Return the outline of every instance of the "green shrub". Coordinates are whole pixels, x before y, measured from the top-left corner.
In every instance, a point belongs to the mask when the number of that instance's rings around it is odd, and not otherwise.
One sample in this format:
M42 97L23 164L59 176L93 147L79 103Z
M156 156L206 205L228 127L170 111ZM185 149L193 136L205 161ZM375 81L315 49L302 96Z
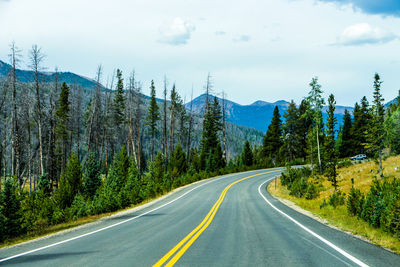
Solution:
M354 164L353 163L352 161L348 159L343 159L345 160L339 162L338 161L337 168L346 168Z
M338 206L344 205L345 203L345 194L343 193L339 190L339 191L332 192L334 193L329 197L329 205L333 206L335 209Z
M360 217L361 215L364 202L364 194L358 189L354 189L356 188L352 187L349 193L347 200L347 209L348 211L351 215Z

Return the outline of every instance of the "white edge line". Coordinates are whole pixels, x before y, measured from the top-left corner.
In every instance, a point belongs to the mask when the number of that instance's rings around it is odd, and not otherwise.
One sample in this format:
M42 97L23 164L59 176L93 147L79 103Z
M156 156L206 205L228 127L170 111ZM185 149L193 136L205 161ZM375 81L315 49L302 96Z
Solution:
M158 207L146 212L134 217L125 220L108 226L88 233L84 234L68 239L61 241L45 246L32 250L25 252L12 256L6 258L0 259L0 263L4 262L26 255L52 247L59 245L78 239L97 233L114 227L128 222L136 219L169 205L183 197L196 189L213 182L226 178L233 176L234 174L229 175L229 174L219 178L209 181L198 186L186 192L180 196Z
M291 217L290 216L274 206L262 193L261 191L261 187L266 183L278 177L274 177L269 179L265 181L259 186L258 191L262 198L274 209L293 222L304 230L320 240L321 241L341 254L342 255L350 260L360 266L366 267L369 266L361 261L335 245L321 236L317 234Z

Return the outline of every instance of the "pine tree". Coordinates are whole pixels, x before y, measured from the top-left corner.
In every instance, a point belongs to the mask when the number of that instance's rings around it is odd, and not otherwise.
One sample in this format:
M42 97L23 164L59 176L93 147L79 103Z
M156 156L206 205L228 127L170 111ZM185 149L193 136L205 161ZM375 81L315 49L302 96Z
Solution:
M288 156L288 161L291 162L297 158L299 154L300 141L299 128L299 113L297 107L293 100L292 100L284 116L285 120L285 123L283 127L284 131L284 145L283 149Z
M0 195L0 240L14 237L19 235L22 231L21 227L21 223L20 202L17 196L17 188L15 184L11 178L7 178L4 182L4 186L3 190Z
M155 89L154 82L152 79L150 88L151 92L150 91L151 98L148 110L147 123L150 129L151 139L151 159L153 159L154 155L155 136L157 132L157 123L160 119L159 107L156 101L156 94Z
M84 177L84 192L87 198L93 198L95 194L101 183L100 172L100 166L99 162L96 158L94 153L90 153L88 159L86 162Z
M336 119L334 115L336 102L334 98L333 94L331 94L328 99L328 103L329 105L328 109L327 128L327 134L325 142L325 150L326 172L328 179L334 187L336 192L338 187L337 178L337 172L336 168L337 162L337 153L335 147L335 131Z
M352 150L352 154L361 154L365 153L365 147L367 142L366 138L366 134L368 129L371 122L371 113L368 102L365 96L361 99L361 107L357 102L353 111L354 121L353 126L351 132L353 139Z
M123 145L121 149L118 154L115 155L112 165L106 179L106 185L110 188L111 188L113 192L118 193L121 191L125 184L128 176L129 168L131 164L129 157L127 153L126 147Z
M310 109L308 101L303 99L298 109L299 115L298 126L298 130L300 139L300 143L298 145L299 149L298 150L298 156L302 158L304 162L306 162L307 156L307 137L309 130L312 125L312 117L309 115L311 114L309 109Z
M186 155L182 148L180 143L179 142L177 146L171 155L170 162L170 166L171 172L173 177L177 177L185 173L188 167L187 164Z
M241 155L242 160L242 164L246 166L252 166L253 164L253 155L252 150L250 144L248 140L246 140L245 144L242 151L242 157Z
M71 153L70 157L69 157L67 165L61 176L60 185L57 194L57 199L59 204L61 208L65 208L70 206L74 199L77 194L82 192L82 168L79 159L75 153Z
M214 102L211 104L209 104L204 116L202 137L201 142L201 155L200 153L201 167L203 169L208 169L211 171L217 170L218 166L214 166L214 163L218 163L218 165L224 165L222 160L218 158L220 152L222 158L222 151L219 138L218 133L221 129L221 110L218 101L216 97L214 97Z
M61 90L57 105L58 107L55 115L56 119L56 129L55 127L56 139L57 151L61 158L61 170L63 170L66 164L67 158L68 140L69 142L70 130L68 129L68 125L70 117L70 109L69 92L69 88L64 81L61 87Z
M274 163L275 162L279 161L279 158L278 153L282 145L282 120L281 120L278 106L275 106L272 119L265 136L264 135L263 146L263 151L264 157L268 157L272 159Z
M339 149L339 154L341 158L343 158L348 157L352 155L352 146L353 140L351 132L352 126L352 122L350 114L346 109L344 114L343 121L343 125L341 131L341 143Z
M113 104L114 120L115 123L118 131L124 122L125 118L125 103L124 88L122 76L122 72L118 69L117 70L117 86Z
M384 121L385 111L383 103L384 99L383 99L381 94L380 89L382 82L378 73L376 73L374 78L374 97L372 109L372 118L370 126L368 129L367 138L367 148L373 156L373 157L379 161L379 165L380 177L383 177L382 154L382 151L384 147L385 135L384 125Z
M321 149L320 145L321 141L322 130L323 130L322 108L325 102L322 96L323 90L322 92L321 86L318 82L318 77L313 77L309 85L311 89L307 98L307 100L310 106L311 115L313 119L313 125L314 123L316 141L317 153L319 165L320 172L322 172Z

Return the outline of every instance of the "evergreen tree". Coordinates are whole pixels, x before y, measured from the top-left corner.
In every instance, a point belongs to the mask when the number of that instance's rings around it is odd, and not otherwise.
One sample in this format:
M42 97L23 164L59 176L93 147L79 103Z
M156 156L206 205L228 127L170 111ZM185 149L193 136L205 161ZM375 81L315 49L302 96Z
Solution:
M263 151L264 157L268 157L272 159L273 161L277 163L278 159L279 150L282 145L282 120L281 120L278 106L275 106L272 119L265 136L264 135L263 146Z
M0 241L17 236L22 232L21 223L20 202L17 195L17 187L11 178L7 178L4 182L4 186L3 190L0 195Z
M318 82L318 77L314 77L309 85L311 89L307 98L307 100L310 106L311 115L313 119L313 123L315 131L315 138L320 172L322 172L321 149L321 139L323 132L323 128L322 109L325 102L322 96L323 90L322 92L321 86Z
M298 150L300 145L299 124L299 115L297 107L293 100L292 100L284 116L285 120L284 129L284 145L283 149L286 153L288 157L288 162L292 162L299 155Z
M155 89L154 82L152 79L150 88L151 92L150 91L151 98L148 110L147 123L150 129L151 139L151 159L153 159L154 155L154 150L155 136L157 132L157 123L160 119L159 107L156 101L156 94Z
M117 86L114 99L113 105L114 121L117 128L116 130L118 131L124 122L125 120L125 103L124 88L121 70L117 69L117 75L116 73L117 79Z
M60 156L61 160L61 170L63 170L66 164L67 158L67 153L70 130L68 129L68 125L70 117L70 109L69 92L69 88L64 81L61 87L61 90L57 105L58 107L55 114L56 120L56 126L55 130L56 136L57 151Z
M339 154L341 158L343 158L348 157L352 155L352 148L353 140L351 132L352 126L352 122L350 114L346 109L344 114L343 121L343 125L341 131L341 143L339 149Z
M380 177L383 177L382 154L382 151L384 147L385 135L384 125L384 121L385 111L383 102L384 100L381 94L380 89L382 82L378 73L376 73L374 78L374 97L372 109L372 118L370 126L368 129L367 138L367 148L376 160L377 158L379 162Z
M244 145L241 158L242 158L242 164L246 166L252 166L253 164L253 155L250 144L248 140L246 140L245 145Z
M182 148L180 143L179 142L177 146L171 155L170 162L171 175L173 178L177 177L181 175L187 171L187 164L186 155Z
M388 115L386 119L385 120L385 124L384 126L386 133L385 132L386 138L386 144L390 149L391 153L396 154L400 154L400 137L399 139L400 133L400 108L397 108L397 110L393 111L392 114Z
M298 145L298 156L302 158L304 162L306 162L307 156L307 138L308 132L310 128L312 125L312 119L310 111L310 109L308 101L303 99L298 109L299 116L298 125L298 129L300 141Z
M82 192L82 168L79 159L75 153L71 153L70 157L69 157L67 165L61 176L60 185L57 194L57 199L60 206L63 209L71 205L75 197L78 193Z
M97 190L101 184L100 171L100 165L97 159L96 158L94 153L90 153L88 159L86 162L84 177L84 192L87 198L93 198Z
M220 165L225 165L218 157L221 149L221 158L222 156L222 151L218 135L218 133L221 129L221 110L218 101L216 97L214 97L214 102L208 106L204 115L203 128L201 143L201 152L200 156L201 166L202 169L208 169L211 171L217 170L217 166L214 166L213 163L216 162Z
M107 185L111 187L114 192L120 192L121 190L124 186L127 178L130 165L131 165L129 157L127 153L126 147L123 145L121 149L118 154L115 155L113 162L106 180Z
M328 99L328 103L329 105L328 109L327 128L327 136L325 142L325 154L326 168L326 172L328 179L334 187L336 192L338 187L337 178L337 172L336 168L337 162L337 153L335 147L335 131L336 119L334 115L336 101L335 100L333 94L331 94Z
M351 155L360 154L365 154L365 146L367 142L366 139L366 134L370 124L371 120L371 114L368 101L365 96L361 100L361 107L357 102L353 111L354 121L353 126L351 132L353 138L352 151Z

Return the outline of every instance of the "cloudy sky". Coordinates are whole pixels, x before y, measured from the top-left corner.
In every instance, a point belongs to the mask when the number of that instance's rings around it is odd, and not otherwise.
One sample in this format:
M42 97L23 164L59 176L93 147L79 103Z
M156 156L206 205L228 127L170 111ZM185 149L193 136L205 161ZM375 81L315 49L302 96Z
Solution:
M63 71L70 71L93 78L98 64L102 64L104 68L103 84L116 68L121 68L126 77L134 68L146 94L151 80L154 79L160 97L163 77L167 75L170 85L175 82L180 93L188 99L192 88L196 97L202 92L207 73L211 73L216 93L225 91L228 98L241 104L249 104L259 99L271 102L282 99L299 101L309 92L308 84L312 77L318 76L326 95L332 93L336 96L338 104L352 105L365 94L371 101L374 72L380 73L384 82L382 91L386 100L394 99L400 87L400 1L396 0L227 0L115 0L111 1L101 0L0 0L0 59L8 62L9 45L13 40L22 51L24 62L21 67L26 68L29 50L34 43L40 46L46 55L44 65L51 71L56 66Z

